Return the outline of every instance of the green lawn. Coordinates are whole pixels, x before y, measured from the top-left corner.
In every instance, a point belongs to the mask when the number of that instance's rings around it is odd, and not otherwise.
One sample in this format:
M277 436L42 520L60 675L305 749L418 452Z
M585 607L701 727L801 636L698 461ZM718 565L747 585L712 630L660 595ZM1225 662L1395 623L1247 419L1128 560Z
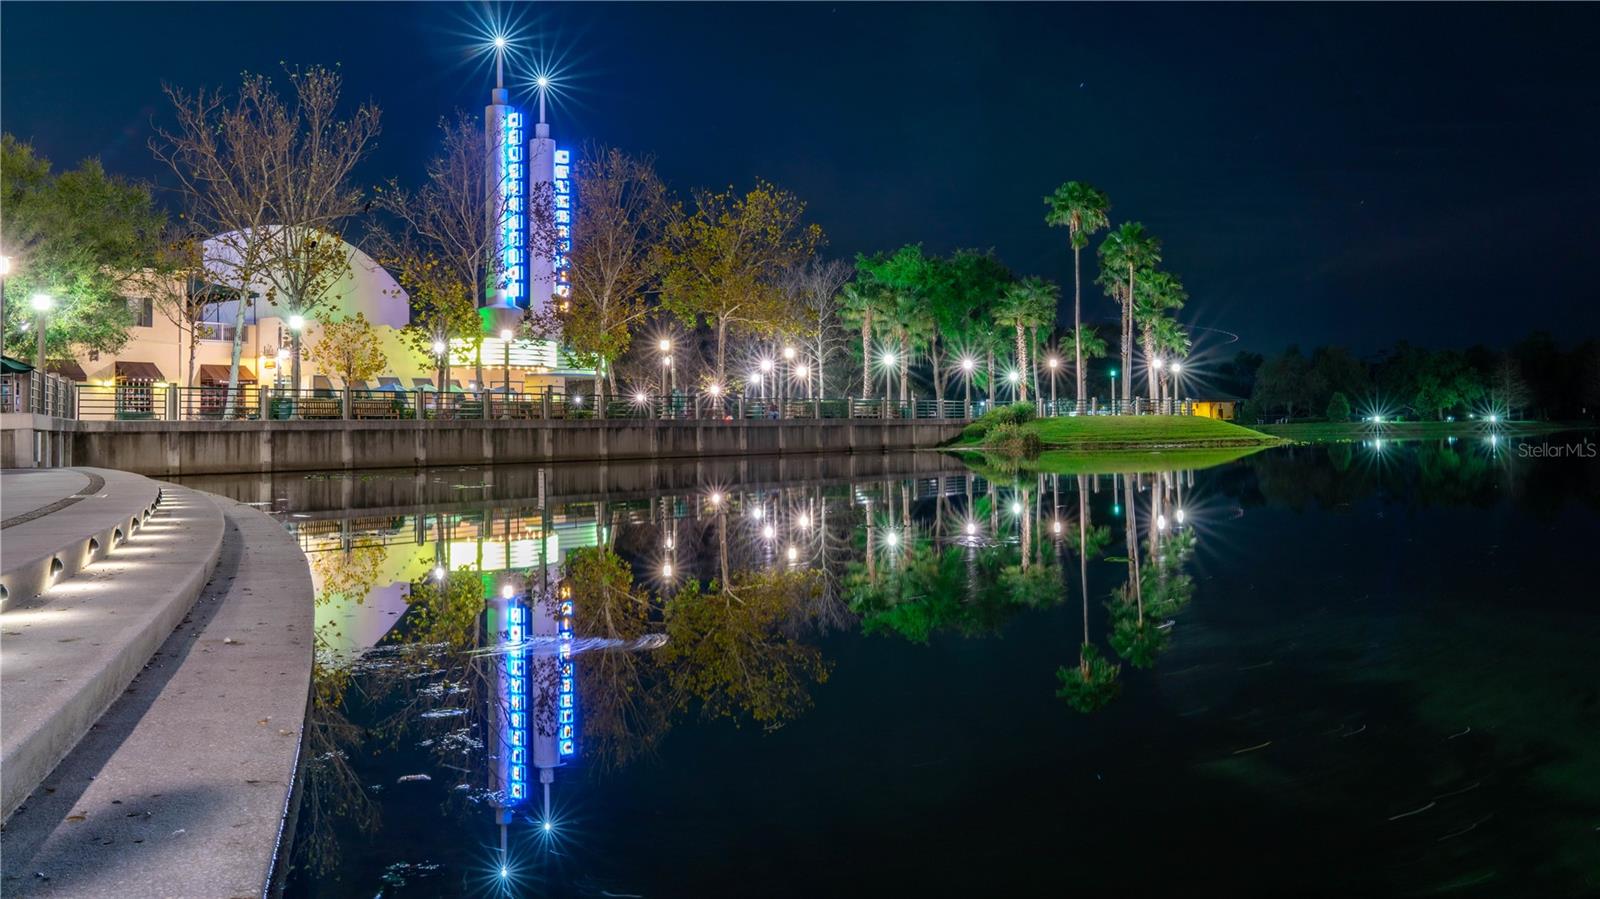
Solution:
M1462 437L1488 432L1489 426L1482 420L1470 420L1404 422L1377 424L1366 422L1315 422L1257 426L1259 431L1288 440L1306 442L1335 442L1354 441L1379 437L1387 439L1440 439L1452 436ZM1498 433L1512 436L1594 428L1593 423L1572 423L1529 421L1505 422L1494 427Z
M1023 427L1036 434L1045 449L1079 451L1102 450L1129 450L1270 445L1279 442L1277 438L1226 422L1196 416L1073 416L1032 420ZM957 440L956 446L976 445L982 439L970 430Z

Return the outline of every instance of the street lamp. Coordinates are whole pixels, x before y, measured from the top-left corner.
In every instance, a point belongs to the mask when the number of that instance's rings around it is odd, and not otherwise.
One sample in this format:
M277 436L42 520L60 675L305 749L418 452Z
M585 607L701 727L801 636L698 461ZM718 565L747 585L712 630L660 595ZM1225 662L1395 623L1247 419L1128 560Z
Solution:
M886 384L885 403L886 407L891 401L892 385L893 377L897 360L894 352L886 352L882 354L881 359L886 371Z
M1113 414L1116 412L1116 402L1117 398L1116 383L1118 372L1117 368L1111 368L1109 371L1111 386L1111 403Z
M299 314L292 314L287 321L292 334L292 386L297 394L300 388L301 368L301 338L306 322L303 316Z
M782 350L782 354L786 370L785 375L779 385L780 400L787 399L791 391L791 387L788 382L792 378L796 351L792 345L785 345Z
M972 380L975 370L976 360L969 356L963 356L960 360L960 367L963 373L965 393L965 402L967 414L971 415L971 392Z
M812 398L812 394L811 385L809 379L810 370L808 364L802 363L794 368L794 373L802 382L805 386L807 399Z
M663 337L658 342L658 348L662 356L661 363L663 367L663 371L666 390L665 395L670 399L675 393L675 371L672 354L673 345L671 339Z
M1060 362L1057 357L1052 356L1048 358L1047 363L1050 372L1051 388L1051 415L1056 414L1057 389L1056 380L1057 372Z
M54 307L54 298L48 294L42 293L36 293L31 296L30 304L35 313L35 326L37 338L35 369L43 372L45 363L46 315Z
M446 391L446 373L445 369L446 361L447 344L442 340L434 340L432 348L437 360L438 390L441 394Z
M511 372L510 355L513 332L509 329L502 329L499 335L503 345L503 359L505 387L508 398L511 393Z
M1169 398L1175 407L1177 401L1178 381L1182 368L1180 362L1174 360L1168 363L1168 370L1171 376L1171 387Z
M1012 397L1014 403L1017 398L1017 394L1021 381L1022 376L1019 370L1013 369L1008 371L1007 376L1007 380L1012 386L1013 392Z
M759 363L759 367L761 374L761 394L763 399L767 399L767 386L768 380L767 376L772 374L775 368L775 361L770 358L762 358Z

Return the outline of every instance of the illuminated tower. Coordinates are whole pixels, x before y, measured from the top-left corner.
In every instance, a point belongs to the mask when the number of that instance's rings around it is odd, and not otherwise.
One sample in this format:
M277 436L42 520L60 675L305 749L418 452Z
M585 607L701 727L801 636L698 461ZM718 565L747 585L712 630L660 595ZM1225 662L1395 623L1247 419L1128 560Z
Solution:
M503 329L516 327L529 303L527 260L527 180L523 114L509 103L509 92L504 86L505 37L497 37L494 41L496 84L485 112L487 163L487 222L496 256L490 284L486 284L481 313L486 333L494 334Z

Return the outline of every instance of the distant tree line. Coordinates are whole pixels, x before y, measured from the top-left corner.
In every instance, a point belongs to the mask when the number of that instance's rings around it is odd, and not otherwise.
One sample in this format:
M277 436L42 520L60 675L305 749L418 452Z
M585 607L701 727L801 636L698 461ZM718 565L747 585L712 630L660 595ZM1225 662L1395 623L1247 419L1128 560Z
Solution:
M1382 415L1392 419L1433 420L1489 414L1510 418L1553 419L1594 419L1600 409L1600 341L1590 339L1564 350L1549 333L1535 332L1502 351L1479 345L1463 349L1430 350L1402 341L1382 352L1362 357L1340 346L1322 346L1307 352L1295 345L1272 357L1245 351L1218 367L1213 383L1223 390L1248 399L1239 417L1247 421L1290 419L1346 420Z

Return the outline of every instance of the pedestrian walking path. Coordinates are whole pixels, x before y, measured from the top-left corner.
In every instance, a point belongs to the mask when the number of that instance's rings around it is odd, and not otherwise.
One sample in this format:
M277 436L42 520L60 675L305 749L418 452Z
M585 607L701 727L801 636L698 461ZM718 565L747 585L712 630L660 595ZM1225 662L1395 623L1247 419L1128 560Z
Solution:
M0 530L0 552L8 575L54 542L118 520L144 496L160 496L155 509L129 519L121 539L101 546L71 577L58 576L37 595L8 605L0 615L0 783L7 818L0 839L3 895L90 896L259 896L268 885L294 781L312 662L313 605L309 572L299 548L278 524L256 510L208 494L117 472L79 470L79 479L34 480L15 508L52 509L41 517ZM95 476L105 479L101 492L63 507L54 504L83 492ZM0 491L11 492L12 472L6 472Z

